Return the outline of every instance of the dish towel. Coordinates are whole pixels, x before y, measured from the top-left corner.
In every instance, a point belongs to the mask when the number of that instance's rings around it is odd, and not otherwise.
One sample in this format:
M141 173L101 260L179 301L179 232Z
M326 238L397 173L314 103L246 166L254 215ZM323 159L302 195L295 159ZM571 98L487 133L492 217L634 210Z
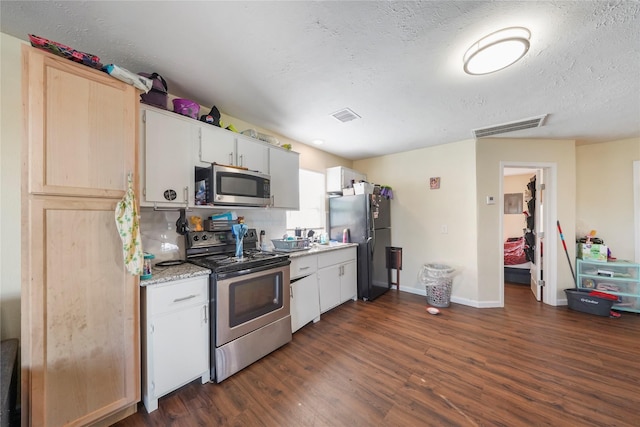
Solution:
M122 200L117 205L115 211L115 220L117 228L123 244L123 256L126 269L132 275L141 275L143 268L144 258L142 248L140 230L139 217L133 187L131 174L128 175L128 188Z

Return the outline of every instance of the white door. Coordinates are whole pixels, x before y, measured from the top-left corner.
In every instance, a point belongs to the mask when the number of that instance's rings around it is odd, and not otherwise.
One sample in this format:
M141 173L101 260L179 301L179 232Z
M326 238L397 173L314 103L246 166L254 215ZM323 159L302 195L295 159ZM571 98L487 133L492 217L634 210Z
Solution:
M530 287L537 301L542 301L543 276L542 253L544 235L545 231L543 217L544 219L544 206L542 202L543 198L544 184L542 171L538 170L536 173L535 196L534 221L534 228L533 233L535 241L534 256L534 260L532 261L530 270L531 276Z

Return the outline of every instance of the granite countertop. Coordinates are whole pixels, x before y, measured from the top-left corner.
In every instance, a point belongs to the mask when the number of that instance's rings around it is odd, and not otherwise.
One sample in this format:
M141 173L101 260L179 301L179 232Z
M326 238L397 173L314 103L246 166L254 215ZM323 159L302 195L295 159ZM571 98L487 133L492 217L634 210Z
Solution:
M153 266L152 269L152 277L149 279L140 279L140 286L147 286L177 280L192 278L211 274L211 270L189 263L184 263L176 266L161 267Z
M342 249L350 247L356 247L359 245L356 243L350 243L332 242L326 245L317 244L313 244L311 248L306 250L296 251L292 252L288 252L289 258L295 258L310 255L316 255L316 254L328 251Z

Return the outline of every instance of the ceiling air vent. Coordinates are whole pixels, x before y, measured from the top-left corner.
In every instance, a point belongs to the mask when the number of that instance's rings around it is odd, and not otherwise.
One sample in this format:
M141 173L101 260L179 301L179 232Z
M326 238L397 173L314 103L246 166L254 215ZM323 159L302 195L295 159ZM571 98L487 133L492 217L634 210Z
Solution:
M343 109L331 114L333 117L342 122L346 122L361 118L361 117L350 109L349 108L345 108Z
M474 129L473 133L476 138L486 137L510 132L520 130L538 127L542 126L548 114L544 114L544 115L512 122L479 129Z

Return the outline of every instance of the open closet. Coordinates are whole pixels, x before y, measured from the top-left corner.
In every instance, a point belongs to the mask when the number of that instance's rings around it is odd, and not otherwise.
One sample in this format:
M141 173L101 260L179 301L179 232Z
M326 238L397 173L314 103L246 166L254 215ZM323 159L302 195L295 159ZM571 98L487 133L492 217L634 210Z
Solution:
M536 176L534 170L532 175L530 170L505 169L504 184L504 206L503 229L504 255L504 282L529 285L531 281L531 262L535 260L535 221Z

